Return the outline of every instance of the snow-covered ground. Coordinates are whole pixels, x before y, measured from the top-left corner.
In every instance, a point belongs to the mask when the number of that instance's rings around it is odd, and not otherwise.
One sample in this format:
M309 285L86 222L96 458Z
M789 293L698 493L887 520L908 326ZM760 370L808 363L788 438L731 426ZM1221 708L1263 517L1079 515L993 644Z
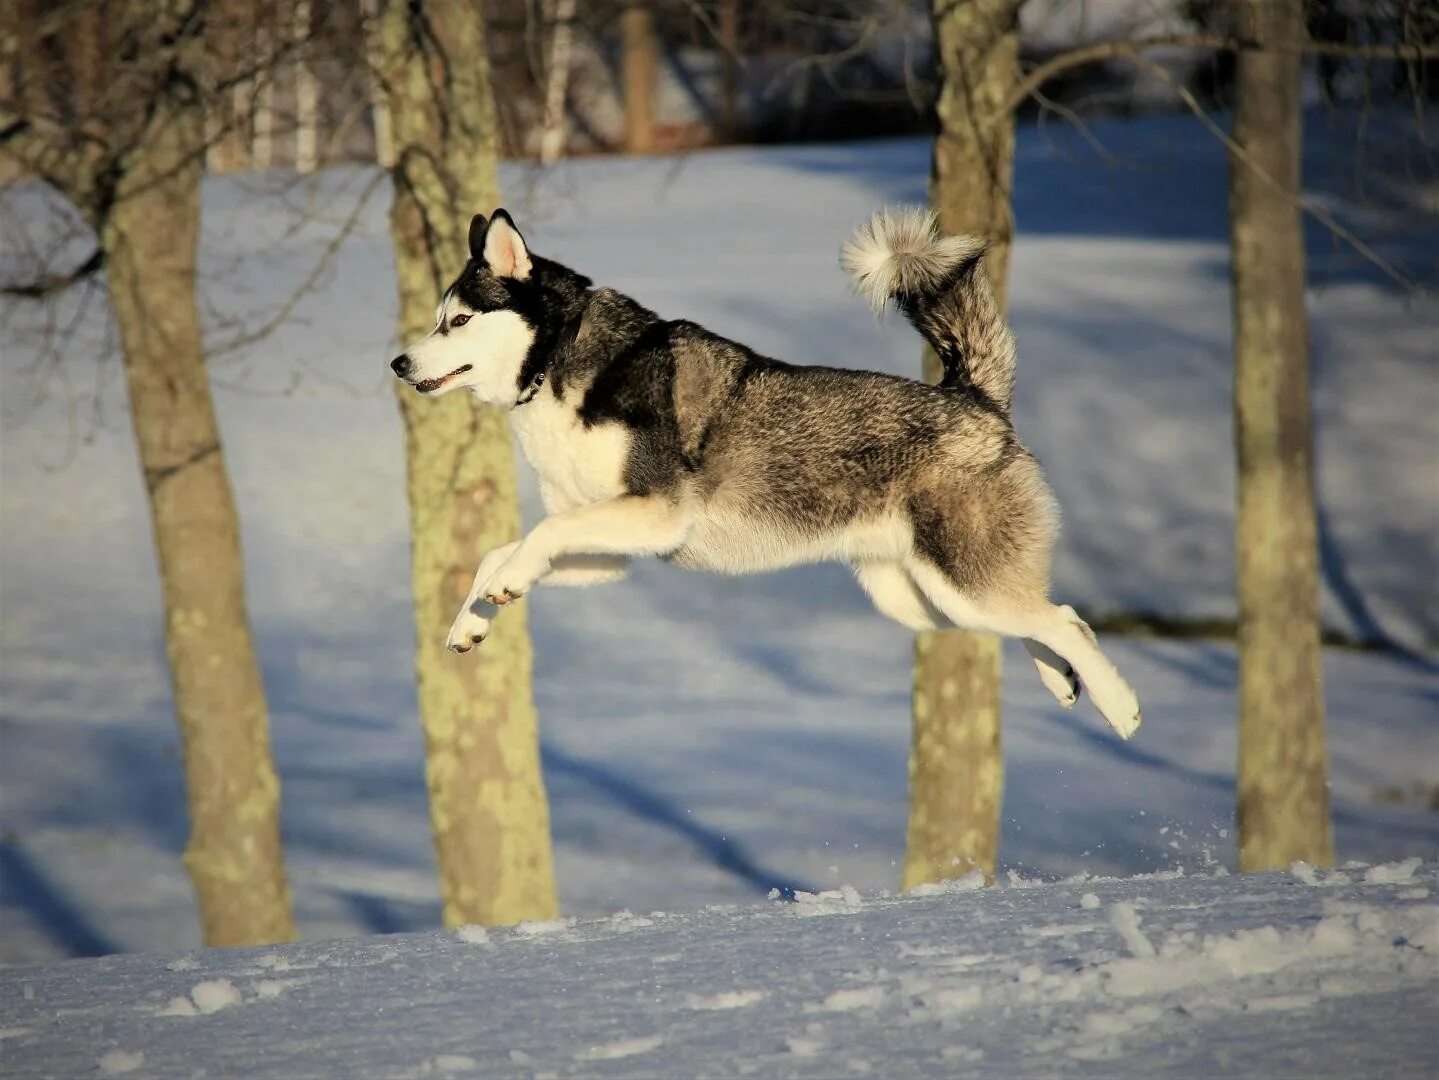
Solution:
M825 566L736 581L647 564L622 588L538 591L531 599L539 703L563 908L571 916L750 902L773 886L894 888L904 833L910 637L873 613L844 569ZM387 371L396 308L382 184L336 258L275 332L253 346L217 352L213 368L229 464L243 515L251 608L267 680L283 794L286 849L302 933L311 938L436 927L439 913L414 711L401 437ZM4 428L0 473L0 814L0 962L198 945L192 896L179 861L185 830L176 736L168 702L156 576L120 377L101 304L79 318L62 363L37 351L41 324L70 325L74 299L54 308L0 307ZM1067 516L1056 593L1094 614L1136 609L1186 617L1232 614L1232 476L1223 159L1214 141L1188 120L1098 125L1118 164L1036 129L1019 140L1011 307L1021 353L1016 423L1046 466ZM1439 554L1436 549L1439 304L1409 297L1318 231L1310 239L1325 617L1335 630L1398 642L1408 653L1328 651L1325 673L1339 856L1375 862L1439 851L1439 814L1377 796L1439 779ZM918 344L902 321L874 322L835 264L838 244L877 204L925 197L927 144L908 140L568 163L546 174L520 166L504 171L507 202L536 251L564 260L674 316L687 316L785 359L915 372ZM1109 737L1087 706L1067 715L1042 691L1022 653L1008 655L1003 864L1028 876L1212 870L1232 863L1235 654L1226 643L1128 639L1106 645L1145 700L1145 728L1129 745ZM274 178L221 179L206 186L206 321L217 347L267 318L315 265L373 173L336 169L304 187ZM1432 273L1439 231L1421 219L1347 197L1344 149L1310 138L1315 195L1415 273ZM527 515L539 509L527 476Z
M1419 1077L1439 1070L1439 912L1436 864L1403 863L1317 872L1299 863L1291 874L1079 880L981 890L971 879L901 900L838 890L784 904L523 924L511 930L440 932L167 956L122 956L0 971L0 1060L8 1077L110 1075L320 1077L743 1077L1074 1076Z

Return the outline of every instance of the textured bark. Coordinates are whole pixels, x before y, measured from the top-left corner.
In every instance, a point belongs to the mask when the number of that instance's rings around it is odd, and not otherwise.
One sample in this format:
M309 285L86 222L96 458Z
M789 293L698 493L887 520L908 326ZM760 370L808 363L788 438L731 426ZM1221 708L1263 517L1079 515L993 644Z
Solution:
M271 760L266 701L246 615L238 519L223 461L202 349L195 284L204 109L185 71L183 43L175 70L158 81L150 121L124 156L115 197L101 228L109 292L122 346L133 423L145 479L163 589L167 651L184 756L191 829L184 860L197 892L206 945L250 945L293 939L295 933L278 823L279 785Z
M1240 673L1238 796L1239 865L1244 871L1280 868L1297 859L1328 866L1333 859L1322 698L1306 310L1304 300L1304 248L1298 204L1301 134L1301 55L1295 50L1260 50L1239 53L1233 138L1240 152L1231 155L1230 193L1235 365L1235 429L1238 475L1237 537ZM1304 38L1302 0L1235 2L1242 32L1253 40L1292 42Z
M319 135L319 84L312 67L312 54L313 24L310 0L293 0L293 38L300 46L294 67L296 104L294 161L296 171L302 174L312 173L318 165Z
M461 657L444 649L445 633L464 600L481 554L518 536L519 516L510 438L505 414L459 393L431 401L402 386L397 391L406 433L420 716L427 742L426 773L447 925L470 923L497 925L554 917L557 911L546 798L541 775L524 604L508 607L478 651ZM371 32L380 85L385 87L396 156L391 224L400 294L400 335L412 341L432 327L436 300L467 260L467 228L473 212L490 212L497 202L497 130L490 88L482 3L381 0Z
M621 19L623 87L626 121L626 149L632 153L648 153L654 148L654 97L659 49L652 12L645 4L632 4L623 11Z
M948 879L977 869L993 880L998 854L1003 782L1000 725L1001 642L993 636L951 630L918 635L915 648L909 823L901 887ZM1017 0L978 0L960 4L934 0L933 17L942 81L937 106L939 126L934 148L931 197L945 231L982 235L991 241L987 265L997 302L1003 306L1011 227L1010 195L1014 136L1012 114L999 108L1018 73ZM937 357L927 350L923 368L927 381L937 382L942 371Z
M207 81L212 89L205 95L208 118L207 165L211 172L221 173L244 170L250 165L249 132L254 92L253 78L231 86L240 72L250 70L256 49L257 0L213 0L209 6L205 32ZM230 87L222 92L213 88L224 85Z

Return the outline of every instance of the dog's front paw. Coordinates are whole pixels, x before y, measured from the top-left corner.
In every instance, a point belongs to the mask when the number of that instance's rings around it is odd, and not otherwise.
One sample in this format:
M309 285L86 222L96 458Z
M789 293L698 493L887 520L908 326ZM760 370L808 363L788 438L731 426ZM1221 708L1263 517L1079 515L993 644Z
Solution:
M522 597L547 570L548 566L532 566L520 555L510 559L496 571L481 589L481 594L488 603L498 606L503 606Z
M472 605L467 605L454 620L446 639L446 648L457 653L464 653L483 642L490 629L490 620L472 610Z

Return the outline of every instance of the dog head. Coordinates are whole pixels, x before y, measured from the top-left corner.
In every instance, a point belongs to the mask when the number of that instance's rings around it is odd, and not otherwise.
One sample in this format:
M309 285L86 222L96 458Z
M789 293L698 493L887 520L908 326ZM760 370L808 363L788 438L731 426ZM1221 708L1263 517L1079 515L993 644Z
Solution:
M458 388L466 388L488 403L510 408L516 404L534 374L527 363L538 336L535 266L524 240L506 211L499 208L488 222L482 214L473 217L469 232L470 259L463 272L440 299L435 328L390 363L395 375L424 395L439 395Z

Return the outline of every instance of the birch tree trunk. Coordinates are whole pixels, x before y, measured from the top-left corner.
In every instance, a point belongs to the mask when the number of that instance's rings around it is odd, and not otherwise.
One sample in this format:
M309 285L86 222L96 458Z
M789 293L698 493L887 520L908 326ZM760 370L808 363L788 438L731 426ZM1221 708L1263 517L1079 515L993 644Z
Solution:
M207 10L205 36L207 84L211 87L227 84L240 72L251 68L256 50L255 34L256 10L252 0L214 0ZM207 167L214 173L241 171L249 165L249 128L253 106L254 82L253 77L230 87L226 92L210 91L206 96L207 124Z
M319 87L313 68L313 25L310 0L295 0L293 11L293 35L298 47L298 54L295 64L295 144L294 163L296 171L301 174L310 174L318 167L319 127L318 117Z
M572 55L573 23L576 12L576 0L554 0L545 7L551 17L551 44L546 74L545 97L545 109L542 122L539 152L541 165L552 165L562 156L566 138L566 103Z
M997 865L1003 785L1000 718L1001 652L998 638L949 629L918 634L915 645L909 818L902 888L949 879L977 869L992 881ZM1011 229L1010 195L1014 137L1013 116L1001 106L1018 73L1018 0L974 0L964 4L934 0L932 16L940 62L941 86L937 107L939 126L934 148L931 197L944 232L976 234L991 239L986 265L998 304L1003 307ZM937 357L927 349L923 369L926 381L937 382L942 371Z
M462 657L445 650L444 639L484 552L518 537L520 523L510 438L505 414L459 393L432 400L396 385L406 433L420 719L426 736L426 774L447 926L468 923L500 925L557 915L546 796L541 775L525 605L508 607L481 648ZM497 203L497 128L490 86L483 4L476 0L380 0L370 32L381 87L385 87L394 140L394 197L390 218L400 296L400 336L408 342L432 328L436 301L468 259L467 231L472 214L491 211Z
M159 564L166 620L166 645L182 744L191 823L185 863L198 897L205 943L212 946L252 945L294 939L295 931L279 830L279 785L271 759L266 700L246 614L238 519L224 464L202 350L195 282L205 110L193 83L176 76L157 89L149 121L125 156L113 203L101 225L109 294L122 345L132 418L143 470Z
M1235 373L1235 430L1238 476L1237 542L1240 673L1238 800L1239 865L1242 870L1278 869L1297 859L1328 866L1333 858L1322 695L1306 309L1304 299L1304 249L1299 206L1301 130L1301 55L1293 46L1305 37L1302 0L1235 0L1241 34L1262 46L1239 52L1230 175L1231 249L1233 281ZM1265 42L1284 43L1285 48L1263 49Z
M631 153L648 153L654 149L654 96L659 50L652 11L645 4L635 3L625 8L621 16L623 87L626 120L626 150Z

